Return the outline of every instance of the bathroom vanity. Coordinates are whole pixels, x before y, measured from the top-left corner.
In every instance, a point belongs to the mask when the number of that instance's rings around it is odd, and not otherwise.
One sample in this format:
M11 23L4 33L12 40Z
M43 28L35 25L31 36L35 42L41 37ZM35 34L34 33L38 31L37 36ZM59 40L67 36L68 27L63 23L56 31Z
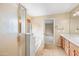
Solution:
M60 47L63 48L68 56L79 56L79 35L75 34L60 34L59 43L60 41Z

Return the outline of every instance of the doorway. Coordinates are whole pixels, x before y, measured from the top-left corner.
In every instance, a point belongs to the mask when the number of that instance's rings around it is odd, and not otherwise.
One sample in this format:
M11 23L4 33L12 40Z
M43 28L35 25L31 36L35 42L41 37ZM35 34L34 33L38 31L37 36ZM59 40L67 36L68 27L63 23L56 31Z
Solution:
M50 19L46 20L45 21L45 32L44 36L45 44L54 44L55 43L54 40L55 42L54 35L54 20Z

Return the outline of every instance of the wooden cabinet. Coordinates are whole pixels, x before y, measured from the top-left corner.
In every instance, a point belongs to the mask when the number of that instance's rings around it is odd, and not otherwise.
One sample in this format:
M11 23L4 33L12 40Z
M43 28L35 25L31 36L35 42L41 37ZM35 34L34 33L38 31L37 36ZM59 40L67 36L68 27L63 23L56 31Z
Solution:
M65 38L63 38L62 43L63 41L63 46L62 46L64 50L65 48Z
M70 56L75 56L75 48L74 44L70 43Z
M70 55L70 52L69 54L70 50L70 42L69 41L65 39L65 51L67 55Z
M60 36L60 43L61 41L60 45L61 43L61 48L63 48L68 56L69 54L70 56L70 42L66 39L64 37Z
M74 44L73 43L66 39L62 36L60 36L60 42L59 40L60 44L60 47L63 48L68 56L79 56L79 47Z
M58 46L62 47L62 36L60 36L58 42Z
M79 47L73 44L74 48L73 46L74 50L74 56L79 56Z
M64 39L61 35L60 38L60 45L63 49L65 45Z
M79 56L79 47L72 43L70 43L70 56Z
M75 56L79 56L79 47L76 51L75 49Z

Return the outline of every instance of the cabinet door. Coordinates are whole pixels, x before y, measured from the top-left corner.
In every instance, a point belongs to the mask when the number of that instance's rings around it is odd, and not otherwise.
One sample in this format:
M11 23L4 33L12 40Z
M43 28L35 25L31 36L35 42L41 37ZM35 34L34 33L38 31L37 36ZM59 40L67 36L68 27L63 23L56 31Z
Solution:
M58 46L62 47L60 46L62 46L61 42L62 38L61 35L58 40Z
M67 40L65 40L65 51L68 56L71 54L69 54L70 50L70 42Z
M64 37L62 43L63 41L63 49L65 49L65 39Z
M75 56L79 56L79 51L78 48L75 52Z
M63 48L65 47L65 42L63 37L61 36L60 35L59 42L59 47L60 45L62 49Z
M64 37L60 36L59 42L61 43L59 43L62 48L63 48L63 38Z
M75 50L76 48L74 44L70 43L70 56L75 56Z
M75 56L79 56L79 47L77 46L75 46Z

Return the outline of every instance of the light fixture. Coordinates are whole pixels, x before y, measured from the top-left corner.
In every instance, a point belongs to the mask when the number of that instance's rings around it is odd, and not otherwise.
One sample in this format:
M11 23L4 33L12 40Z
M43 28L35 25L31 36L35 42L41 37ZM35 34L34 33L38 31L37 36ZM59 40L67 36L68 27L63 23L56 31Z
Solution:
M79 11L78 11L74 13L73 16L79 16Z
M73 15L74 16L76 16L75 12Z
M76 12L77 16L79 16L79 11Z

